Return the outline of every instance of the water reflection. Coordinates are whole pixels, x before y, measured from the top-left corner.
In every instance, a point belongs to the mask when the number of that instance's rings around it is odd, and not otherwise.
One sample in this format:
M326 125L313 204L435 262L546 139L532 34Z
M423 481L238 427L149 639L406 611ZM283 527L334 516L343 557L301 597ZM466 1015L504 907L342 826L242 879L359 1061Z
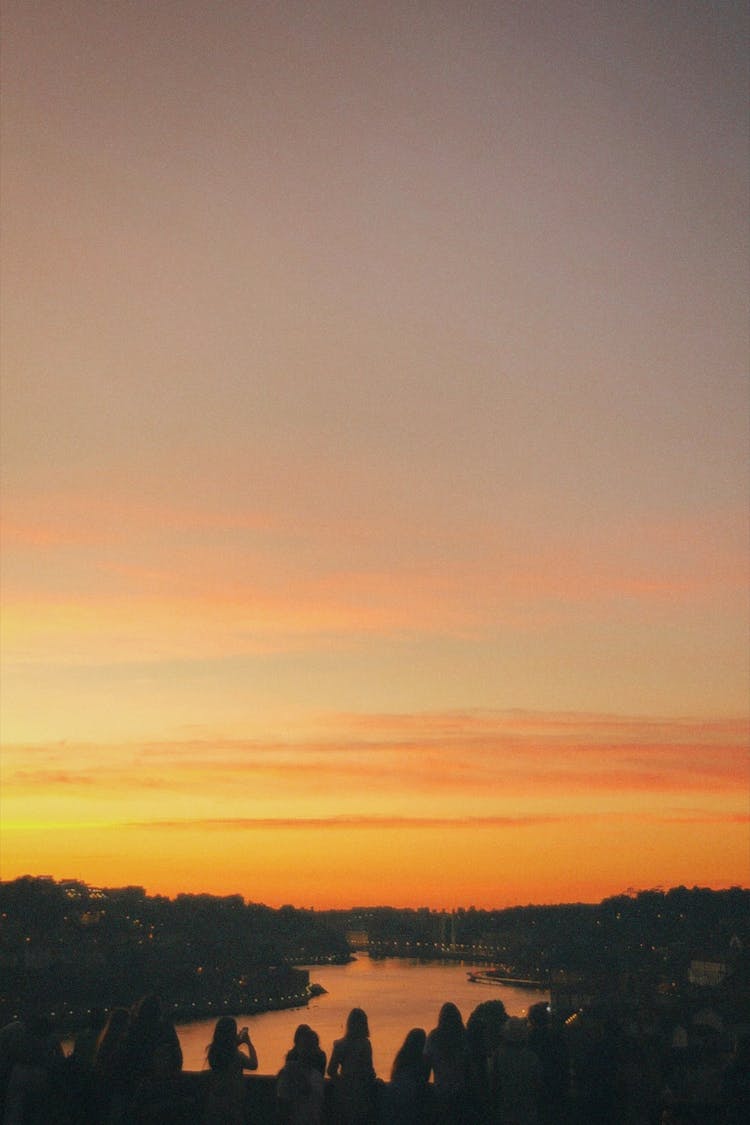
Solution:
M523 1015L531 1004L547 997L547 992L471 983L466 976L472 964L427 963L393 959L372 961L365 955L345 966L310 966L310 979L326 988L327 994L313 999L306 1008L243 1017L238 1013L239 1024L247 1024L258 1054L260 1073L275 1073L280 1069L298 1023L307 1022L319 1033L322 1048L330 1055L333 1039L342 1036L347 1015L352 1007L362 1007L368 1013L375 1067L381 1077L387 1078L396 1052L409 1028L420 1026L428 1031L435 1026L440 1005L449 1000L457 1004L465 1020L479 1003L489 999L501 999L510 1015ZM213 1033L214 1019L178 1027L186 1069L202 1069L205 1064L205 1051Z

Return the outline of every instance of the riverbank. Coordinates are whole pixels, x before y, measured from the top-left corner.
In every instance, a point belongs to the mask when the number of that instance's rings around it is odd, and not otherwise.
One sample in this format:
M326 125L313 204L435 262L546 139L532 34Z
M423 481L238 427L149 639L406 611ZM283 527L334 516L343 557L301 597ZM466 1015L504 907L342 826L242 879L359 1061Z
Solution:
M321 994L318 986L310 985L304 993L255 1003L234 1005L227 1000L183 1003L178 1002L162 1004L164 1015L176 1025L184 1027L216 1020L224 1015L233 1015L238 1012L250 1018L270 1013L303 1009L309 1005L310 1000ZM65 1052L71 1052L76 1037L88 1026L92 1009L87 1009L62 1014L50 1013L53 1018L55 1029L62 1039Z
M305 1007L297 1011L277 1011L249 1016L240 1010L231 1013L242 1023L247 1023L258 1054L260 1070L276 1074L282 1065L298 1023L309 1023L319 1035L322 1049L330 1054L334 1040L342 1035L349 1011L355 1006L367 1011L375 1069L381 1077L388 1077L395 1056L410 1028L419 1026L429 1030L436 1025L441 1005L446 1001L455 1002L466 1021L477 1005L488 999L501 999L510 1015L524 1015L532 1003L549 998L545 991L532 992L511 988L485 989L468 981L467 971L476 967L470 962L462 964L411 959L372 960L364 955L346 965L308 966L314 981L326 989L326 994L311 998ZM205 1052L213 1030L212 1021L178 1024L177 1028L187 1068L200 1069L205 1063Z

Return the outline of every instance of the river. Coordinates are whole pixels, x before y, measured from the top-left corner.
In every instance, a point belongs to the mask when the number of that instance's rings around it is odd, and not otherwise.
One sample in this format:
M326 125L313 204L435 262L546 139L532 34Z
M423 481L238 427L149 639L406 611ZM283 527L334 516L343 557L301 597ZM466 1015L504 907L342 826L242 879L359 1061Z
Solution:
M469 982L467 974L473 965L442 962L427 963L400 959L372 960L364 954L346 965L315 965L309 967L311 983L318 983L326 989L326 994L312 999L307 1007L247 1016L237 1015L239 1026L247 1025L259 1058L259 1073L272 1074L280 1069L298 1023L307 1022L318 1032L323 1050L330 1056L333 1040L343 1034L346 1018L352 1007L362 1007L368 1014L375 1068L379 1076L387 1079L395 1055L409 1029L422 1026L427 1032L435 1026L441 1005L447 1000L456 1003L466 1021L477 1004L489 999L501 999L510 1015L523 1015L531 1004L548 998L548 992ZM177 1026L186 1070L199 1070L204 1067L206 1048L211 1039L215 1021L211 1019Z

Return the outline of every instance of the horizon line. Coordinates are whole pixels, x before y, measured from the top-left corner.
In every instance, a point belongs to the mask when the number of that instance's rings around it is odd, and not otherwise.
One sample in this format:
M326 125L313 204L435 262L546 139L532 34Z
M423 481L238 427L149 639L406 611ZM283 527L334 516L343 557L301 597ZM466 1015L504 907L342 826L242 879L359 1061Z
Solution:
M142 890L146 898L165 898L172 903L179 897L210 898L218 901L240 897L246 906L259 906L276 911L288 907L305 913L349 913L368 910L423 911L438 914L474 910L479 913L493 913L521 909L543 909L561 907L596 907L614 899L624 898L635 899L640 895L654 893L666 896L673 892L683 890L689 893L704 891L715 894L720 894L735 891L750 893L750 885L731 883L717 887L694 884L690 886L679 884L667 887L660 885L648 887L630 887L604 896L597 900L584 900L580 899L549 902L519 902L504 906L477 906L473 904L438 907L423 904L416 906L395 906L386 902L374 903L356 903L349 906L297 906L291 903L285 903L277 907L245 897L240 891L219 894L208 891L178 891L172 894L157 891L151 892L143 884L125 884L118 886L91 884L84 879L73 876L57 878L48 874L32 874L28 872L8 879L0 878L0 886L23 880L50 882L60 886L71 883L82 884L90 891L111 892L130 890Z

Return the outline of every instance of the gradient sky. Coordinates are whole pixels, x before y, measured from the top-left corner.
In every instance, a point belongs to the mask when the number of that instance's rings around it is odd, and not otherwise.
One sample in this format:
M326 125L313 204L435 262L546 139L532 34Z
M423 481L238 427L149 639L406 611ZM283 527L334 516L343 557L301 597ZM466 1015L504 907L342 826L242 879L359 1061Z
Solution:
M748 9L743 2L335 2L4 0L2 214L2 781L0 871L145 885L149 891L237 893L273 905L483 905L598 899L631 887L750 884L748 402Z

